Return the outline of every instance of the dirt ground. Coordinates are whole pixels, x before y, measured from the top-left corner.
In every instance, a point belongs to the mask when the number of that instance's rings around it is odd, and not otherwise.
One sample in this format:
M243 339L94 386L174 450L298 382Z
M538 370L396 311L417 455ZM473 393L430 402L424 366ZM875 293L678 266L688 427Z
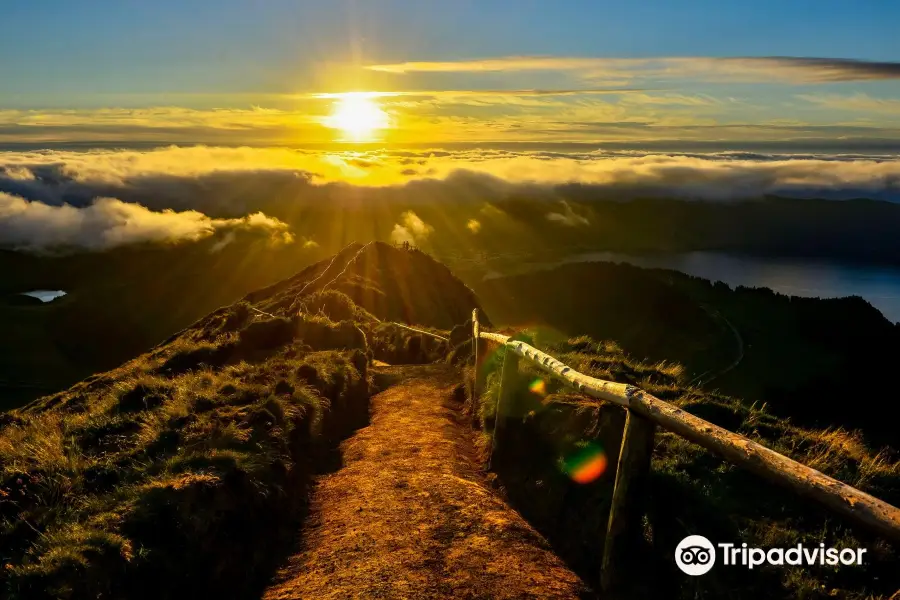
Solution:
M546 541L487 486L475 460L471 432L460 420L459 405L452 392L462 379L458 371L446 365L377 368L380 373L395 377L398 382L372 398L371 423L342 444L343 467L319 479L313 493L310 515L301 534L301 550L287 561L263 596L267 599L387 598L394 599L460 598L469 599L577 598L583 593L584 583L555 556Z

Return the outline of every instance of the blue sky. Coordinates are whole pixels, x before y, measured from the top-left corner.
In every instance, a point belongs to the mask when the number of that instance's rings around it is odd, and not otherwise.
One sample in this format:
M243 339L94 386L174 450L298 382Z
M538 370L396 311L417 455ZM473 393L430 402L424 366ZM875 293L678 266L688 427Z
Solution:
M900 121L900 65L779 60L735 61L733 57L796 57L886 62L900 58L895 24L900 23L900 3L884 0L863 2L810 0L739 2L649 0L642 2L501 0L413 1L198 0L40 1L8 0L3 6L0 42L0 141L120 139L217 142L328 141L336 136L324 123L335 102L313 97L315 93L352 91L433 92L433 96L382 97L376 101L392 118L390 137L398 141L531 140L577 141L685 139L867 138L896 141ZM556 59L535 64L531 56ZM567 93L537 95L532 90ZM491 92L480 97L459 92Z

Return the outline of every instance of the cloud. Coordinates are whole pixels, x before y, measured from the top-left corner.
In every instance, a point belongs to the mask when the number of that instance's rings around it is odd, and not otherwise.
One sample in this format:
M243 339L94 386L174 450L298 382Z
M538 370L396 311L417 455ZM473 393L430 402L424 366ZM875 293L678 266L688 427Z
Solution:
M463 90L413 90L384 92L378 91L353 93L368 98L393 98L397 97L412 98L450 98L473 97L477 98L494 96L511 97L544 96L565 96L598 95L637 93L648 90L633 88L586 88L582 89L485 89ZM340 93L314 94L315 98L329 99L340 98L347 95Z
M217 241L210 247L209 252L212 253L217 253L233 242L237 239L237 237L234 231L228 231L222 238Z
M704 107L721 105L722 101L713 97L706 95L668 94L654 95L643 93L634 93L622 98L621 102L625 104L646 105L673 106Z
M560 201L564 212L551 212L546 215L547 220L553 221L565 226L573 227L589 225L589 220L585 217L574 212L569 203L565 201Z
M236 230L260 230L268 232L277 240L287 242L292 239L285 223L259 213L238 219L213 219L197 211L176 212L172 210L153 211L141 205L126 203L114 198L98 198L89 205L80 207L66 204L55 206L0 192L0 246L30 252L38 252L56 249L104 250L126 244L195 241L212 236L218 232L225 232L224 237L213 245L212 250L216 252L232 241Z
M397 74L420 73L483 73L537 71L573 71L583 73L591 79L620 79L629 80L637 76L658 78L687 77L716 80L770 82L773 78L785 83L819 83L900 79L900 62L812 57L690 57L616 58L511 56L476 60L429 62L410 62L369 65L370 70Z
M698 80L804 83L814 74L813 66L765 59L697 59L601 59L606 66L568 72L551 80L563 79L567 85L556 89L494 89L369 92L390 120L392 127L379 131L380 142L401 145L429 140L435 143L520 141L608 142L706 139L744 141L765 137L776 142L790 135L813 135L815 128L798 120L811 114L820 120L825 112L809 110L809 105L784 106L785 93L762 96L749 89L750 99L695 93L700 87ZM333 144L342 134L329 127L329 113L338 95L303 96L293 108L263 108L193 109L177 107L117 108L86 110L0 110L0 143L29 144L91 143L124 146L138 144L206 144L214 146L244 144L256 146ZM896 119L868 120L865 135L887 138L898 135ZM773 125L785 115L785 107L796 121L789 132ZM609 87L609 78L625 79L642 85ZM838 71L820 66L817 77L832 77ZM832 138L848 134L835 122ZM889 114L888 100L877 107L879 115ZM706 129L686 129L697 124ZM548 79L538 74L535 82Z
M156 215L195 213L188 232L207 231L218 220L240 220L259 212L290 224L297 235L319 235L319 231L303 230L307 214L324 206L350 213L384 205L394 214L413 211L396 222L388 221L383 236L405 241L427 240L434 219L416 207L433 204L455 207L468 203L482 213L472 215L486 227L509 197L527 197L557 203L562 197L596 200L648 197L716 201L758 199L768 195L831 199L863 197L900 202L900 163L891 144L882 155L848 154L774 153L753 149L723 152L684 151L692 145L679 142L680 152L629 148L598 150L590 146L552 145L530 150L517 146L321 151L274 148L169 147L148 151L124 150L0 152L0 192L39 203L31 210L67 207L59 213L92 206L95 198L111 198ZM578 223L560 204L549 204L541 218L549 212L558 223ZM80 246L111 244L102 234L99 242L81 241ZM416 175L402 175L410 163L416 164ZM27 244L30 234L18 235L16 245ZM33 239L46 239L38 229ZM132 240L150 235L134 233ZM252 228L256 217L246 220Z
M414 211L406 211L401 216L400 223L395 224L391 234L391 241L398 244L406 243L415 244L421 244L425 242L430 235L434 231L433 227L424 222Z
M474 219L471 219L467 221L466 227L471 233L476 234L480 231L482 226L480 222Z
M894 98L881 98L873 97L863 93L859 93L852 95L820 95L804 94L795 96L807 102L831 109L864 112L868 113L872 112L890 114L900 114L900 99Z

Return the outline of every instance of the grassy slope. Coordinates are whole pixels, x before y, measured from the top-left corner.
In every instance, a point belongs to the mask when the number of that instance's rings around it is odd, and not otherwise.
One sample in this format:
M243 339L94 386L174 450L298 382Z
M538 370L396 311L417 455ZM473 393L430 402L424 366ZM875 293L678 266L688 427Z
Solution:
M1 416L0 428L0 555L7 567L0 572L0 589L15 598L147 597L156 598L249 594L265 575L286 520L297 515L311 471L322 467L325 452L367 417L367 365L372 357L410 363L431 361L446 354L447 345L382 322L343 293L312 283L328 262L313 266L284 283L248 296L248 300L219 309L147 353L110 372L95 375L69 389ZM348 268L348 280L335 282L353 292L352 282L387 299L370 307L391 314L417 314L417 323L426 327L451 323L457 314L471 314L473 295L427 256L376 246L380 270L366 278ZM404 271L414 261L423 277L431 264L447 312L416 313L417 305L380 292L384 280Z
M4 560L12 565L0 574L8 591L31 597L42 591L69 598L111 591L137 596L174 597L221 588L234 597L265 569L271 533L290 510L323 449L355 423L368 357L411 363L435 360L449 348L378 320L400 316L409 323L446 328L466 318L478 303L472 292L422 254L375 246L331 277L326 260L281 283L248 295L242 303L215 312L144 356L2 418L0 422L0 538ZM804 572L789 569L750 577L709 576L684 584L666 553L688 532L706 531L725 540L757 540L764 546L805 540L853 543L846 526L675 437L661 433L656 454L648 536L648 568L666 595L676 588L682 597L714 597L738 588L746 597L838 594L854 598L889 589L896 550L862 538L879 563L866 571ZM898 504L898 463L890 452L877 453L854 432L798 427L760 407L683 385L679 367L632 361L614 345L583 340L538 342L578 369L606 378L635 383L705 418L750 437ZM576 397L559 397L575 405L544 405L522 390L527 439L515 468L499 475L525 514L547 532L570 563L595 574L609 485L573 485L559 468L559 460L598 432L584 423L598 408ZM613 295L618 322L626 324L641 310L657 310L656 319L665 319L672 302L633 303ZM673 329L679 340L710 324L686 303L689 317ZM531 280L521 292L567 294L564 286ZM638 340L674 345L671 339L649 337L642 329ZM453 347L466 340L466 329L451 334ZM348 248L343 264L359 250ZM588 296L602 300L602 288ZM261 317L250 306L274 315Z
M6 588L15 597L82 597L111 594L131 597L188 595L192 592L238 590L252 582L241 575L258 571L267 557L260 548L278 529L280 519L290 517L316 458L326 446L366 418L366 356L360 351L317 351L294 339L299 331L291 321L273 320L247 324L250 315L239 307L222 315L220 324L189 333L160 349L9 416L0 434L2 522ZM208 358L219 348L229 348L224 365Z
M476 283L473 287L497 322L519 326L546 326L561 332L561 337L589 334L596 339L615 339L631 356L652 361L671 360L685 366L686 381L706 372L707 388L752 402L767 403L774 413L817 428L834 424L863 431L874 444L900 447L900 439L892 422L883 418L888 391L893 388L893 366L900 358L900 329L860 298L825 300L788 297L764 289L732 288L672 271L642 269L628 264L586 263ZM875 410L863 411L848 409L847 398L856 397L862 381L876 396ZM709 380L710 375L724 370L739 356L737 340L728 322L740 333L744 356L737 367Z
M54 257L39 257L0 251L0 328L11 333L0 337L0 410L10 409L38 396L61 389L100 370L111 369L220 306L230 304L248 292L288 276L317 255L312 251L292 246L272 247L266 240L244 234L218 252L211 252L213 241L177 246L130 247L102 253L91 253ZM36 289L63 289L70 294L49 304L26 306L12 302L15 293Z
M854 528L820 508L714 457L708 452L670 433L658 432L654 454L639 591L646 597L712 598L726 596L736 598L862 598L890 596L900 584L896 566L900 549ZM620 409L566 392L547 379L547 396L531 392L528 385L545 378L532 368L525 368L520 376L515 404L505 410L512 419L499 443L500 452L492 463L514 504L548 536L563 556L588 580L597 580L614 469L588 486L575 483L565 475L565 458L575 456L592 442L605 446L613 465L624 419ZM648 364L628 358L613 342L598 343L584 337L549 344L524 334L527 338L576 369L596 377L634 384L707 420L741 434L896 505L900 504L900 463L894 450L869 447L858 433L839 428L814 429L795 425L763 407L685 385L681 367L666 363ZM743 542L762 547L789 547L797 544L868 548L870 564L863 568L769 567L750 573L737 569L715 569L704 577L690 578L675 570L672 553L678 542L688 534L702 534L716 542ZM488 388L479 407L481 423L492 430L502 356L498 353L487 362Z

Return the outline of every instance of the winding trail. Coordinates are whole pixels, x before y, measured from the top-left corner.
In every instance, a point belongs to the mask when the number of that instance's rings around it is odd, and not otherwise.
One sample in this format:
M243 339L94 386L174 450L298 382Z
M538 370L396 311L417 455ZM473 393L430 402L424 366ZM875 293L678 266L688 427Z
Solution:
M461 378L456 368L445 365L376 368L381 375L395 378L395 384L372 398L371 423L342 444L344 467L319 479L313 493L310 515L302 531L300 551L289 559L264 594L265 599L390 598L405 599L462 598L472 599L579 598L585 586L556 556L543 538L489 488L477 466L471 429L462 422L461 405L453 393Z
M738 329L720 312L708 304L700 303L699 305L712 319L724 324L730 331L736 343L737 353L736 358L726 366L715 371L709 370L693 378L688 385L706 385L715 379L725 374L738 367L745 357L745 345L742 337Z

